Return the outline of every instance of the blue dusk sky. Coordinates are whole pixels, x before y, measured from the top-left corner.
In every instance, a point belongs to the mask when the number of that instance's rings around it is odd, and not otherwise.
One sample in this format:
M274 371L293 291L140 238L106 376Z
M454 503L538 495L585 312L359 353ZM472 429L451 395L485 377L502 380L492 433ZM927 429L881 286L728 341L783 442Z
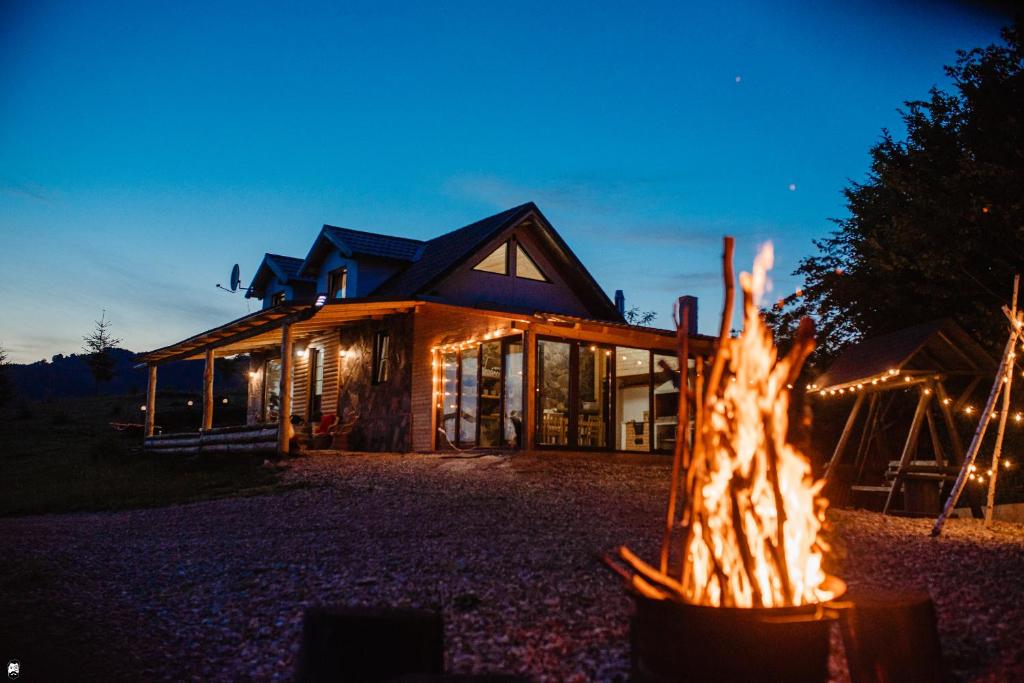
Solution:
M243 315L258 304L216 289L237 261L247 282L265 251L303 256L323 223L426 239L524 201L535 201L608 293L625 289L628 304L657 311L660 326L670 326L672 302L683 292L700 296L700 331L713 332L721 308L720 239L726 233L738 237L737 267L748 268L757 245L769 239L776 245L775 295L789 294L799 283L789 273L845 211L841 189L867 172L868 150L884 127L901 131L896 107L947 83L942 67L955 59L955 50L995 43L1002 18L951 3L833 2L610 3L592 2L301 3L141 2L6 0L0 4L0 286L4 302L0 341L17 363L81 350L81 339L104 308L125 348L146 351Z

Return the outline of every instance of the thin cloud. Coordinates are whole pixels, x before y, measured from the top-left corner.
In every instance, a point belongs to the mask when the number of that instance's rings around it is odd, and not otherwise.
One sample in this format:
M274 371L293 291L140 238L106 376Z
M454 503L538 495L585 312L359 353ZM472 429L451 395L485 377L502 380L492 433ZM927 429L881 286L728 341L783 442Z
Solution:
M7 178L0 178L0 192L12 196L20 198L26 198L41 202L49 202L55 199L56 195L52 192L38 185L31 183L20 183Z

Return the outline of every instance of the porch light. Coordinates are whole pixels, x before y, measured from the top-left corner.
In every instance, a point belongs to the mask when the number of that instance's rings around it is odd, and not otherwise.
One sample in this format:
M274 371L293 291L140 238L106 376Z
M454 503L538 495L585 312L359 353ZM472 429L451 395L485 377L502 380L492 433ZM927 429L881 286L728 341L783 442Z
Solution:
M188 400L186 404L188 407L192 407L194 405L194 401L192 400Z
M226 397L222 399L222 404L227 404L229 401L227 397Z
M258 372L256 371L249 371L249 377L252 379L256 379L258 376Z
M140 409L142 412L146 412L147 411L147 407L146 405L142 405L141 404Z
M316 307L322 307L326 302L327 298L327 294L319 294L316 299L315 304Z

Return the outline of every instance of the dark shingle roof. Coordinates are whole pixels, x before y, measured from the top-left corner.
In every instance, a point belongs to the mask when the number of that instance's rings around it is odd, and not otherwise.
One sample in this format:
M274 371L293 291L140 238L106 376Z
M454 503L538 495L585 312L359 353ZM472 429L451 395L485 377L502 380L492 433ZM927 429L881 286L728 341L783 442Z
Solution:
M265 260L276 272L279 276L283 275L285 280L297 278L300 268L303 263L303 259L276 254L266 253Z
M865 340L845 349L822 376L815 381L820 389L841 386L882 375L892 369L902 370L951 371L989 373L995 370L995 362L970 335L951 319L940 319Z
M386 282L374 292L375 295L392 296L405 296L418 294L433 281L445 273L460 261L470 255L481 245L525 213L536 208L532 201L483 219L422 243L422 255L409 266Z
M424 243L420 240L379 234L328 225L323 225L323 232L331 242L341 250L349 255L356 254L373 256L403 261L415 261Z

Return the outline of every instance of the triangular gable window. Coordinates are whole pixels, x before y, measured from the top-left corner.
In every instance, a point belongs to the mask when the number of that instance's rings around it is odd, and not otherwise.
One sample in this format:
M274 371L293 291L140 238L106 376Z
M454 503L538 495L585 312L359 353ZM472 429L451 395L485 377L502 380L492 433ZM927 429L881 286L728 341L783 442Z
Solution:
M508 275L508 250L507 243L503 243L475 266L474 270L504 275Z
M516 251L516 276L521 278L547 282L548 280L537 265L521 246L517 244Z

